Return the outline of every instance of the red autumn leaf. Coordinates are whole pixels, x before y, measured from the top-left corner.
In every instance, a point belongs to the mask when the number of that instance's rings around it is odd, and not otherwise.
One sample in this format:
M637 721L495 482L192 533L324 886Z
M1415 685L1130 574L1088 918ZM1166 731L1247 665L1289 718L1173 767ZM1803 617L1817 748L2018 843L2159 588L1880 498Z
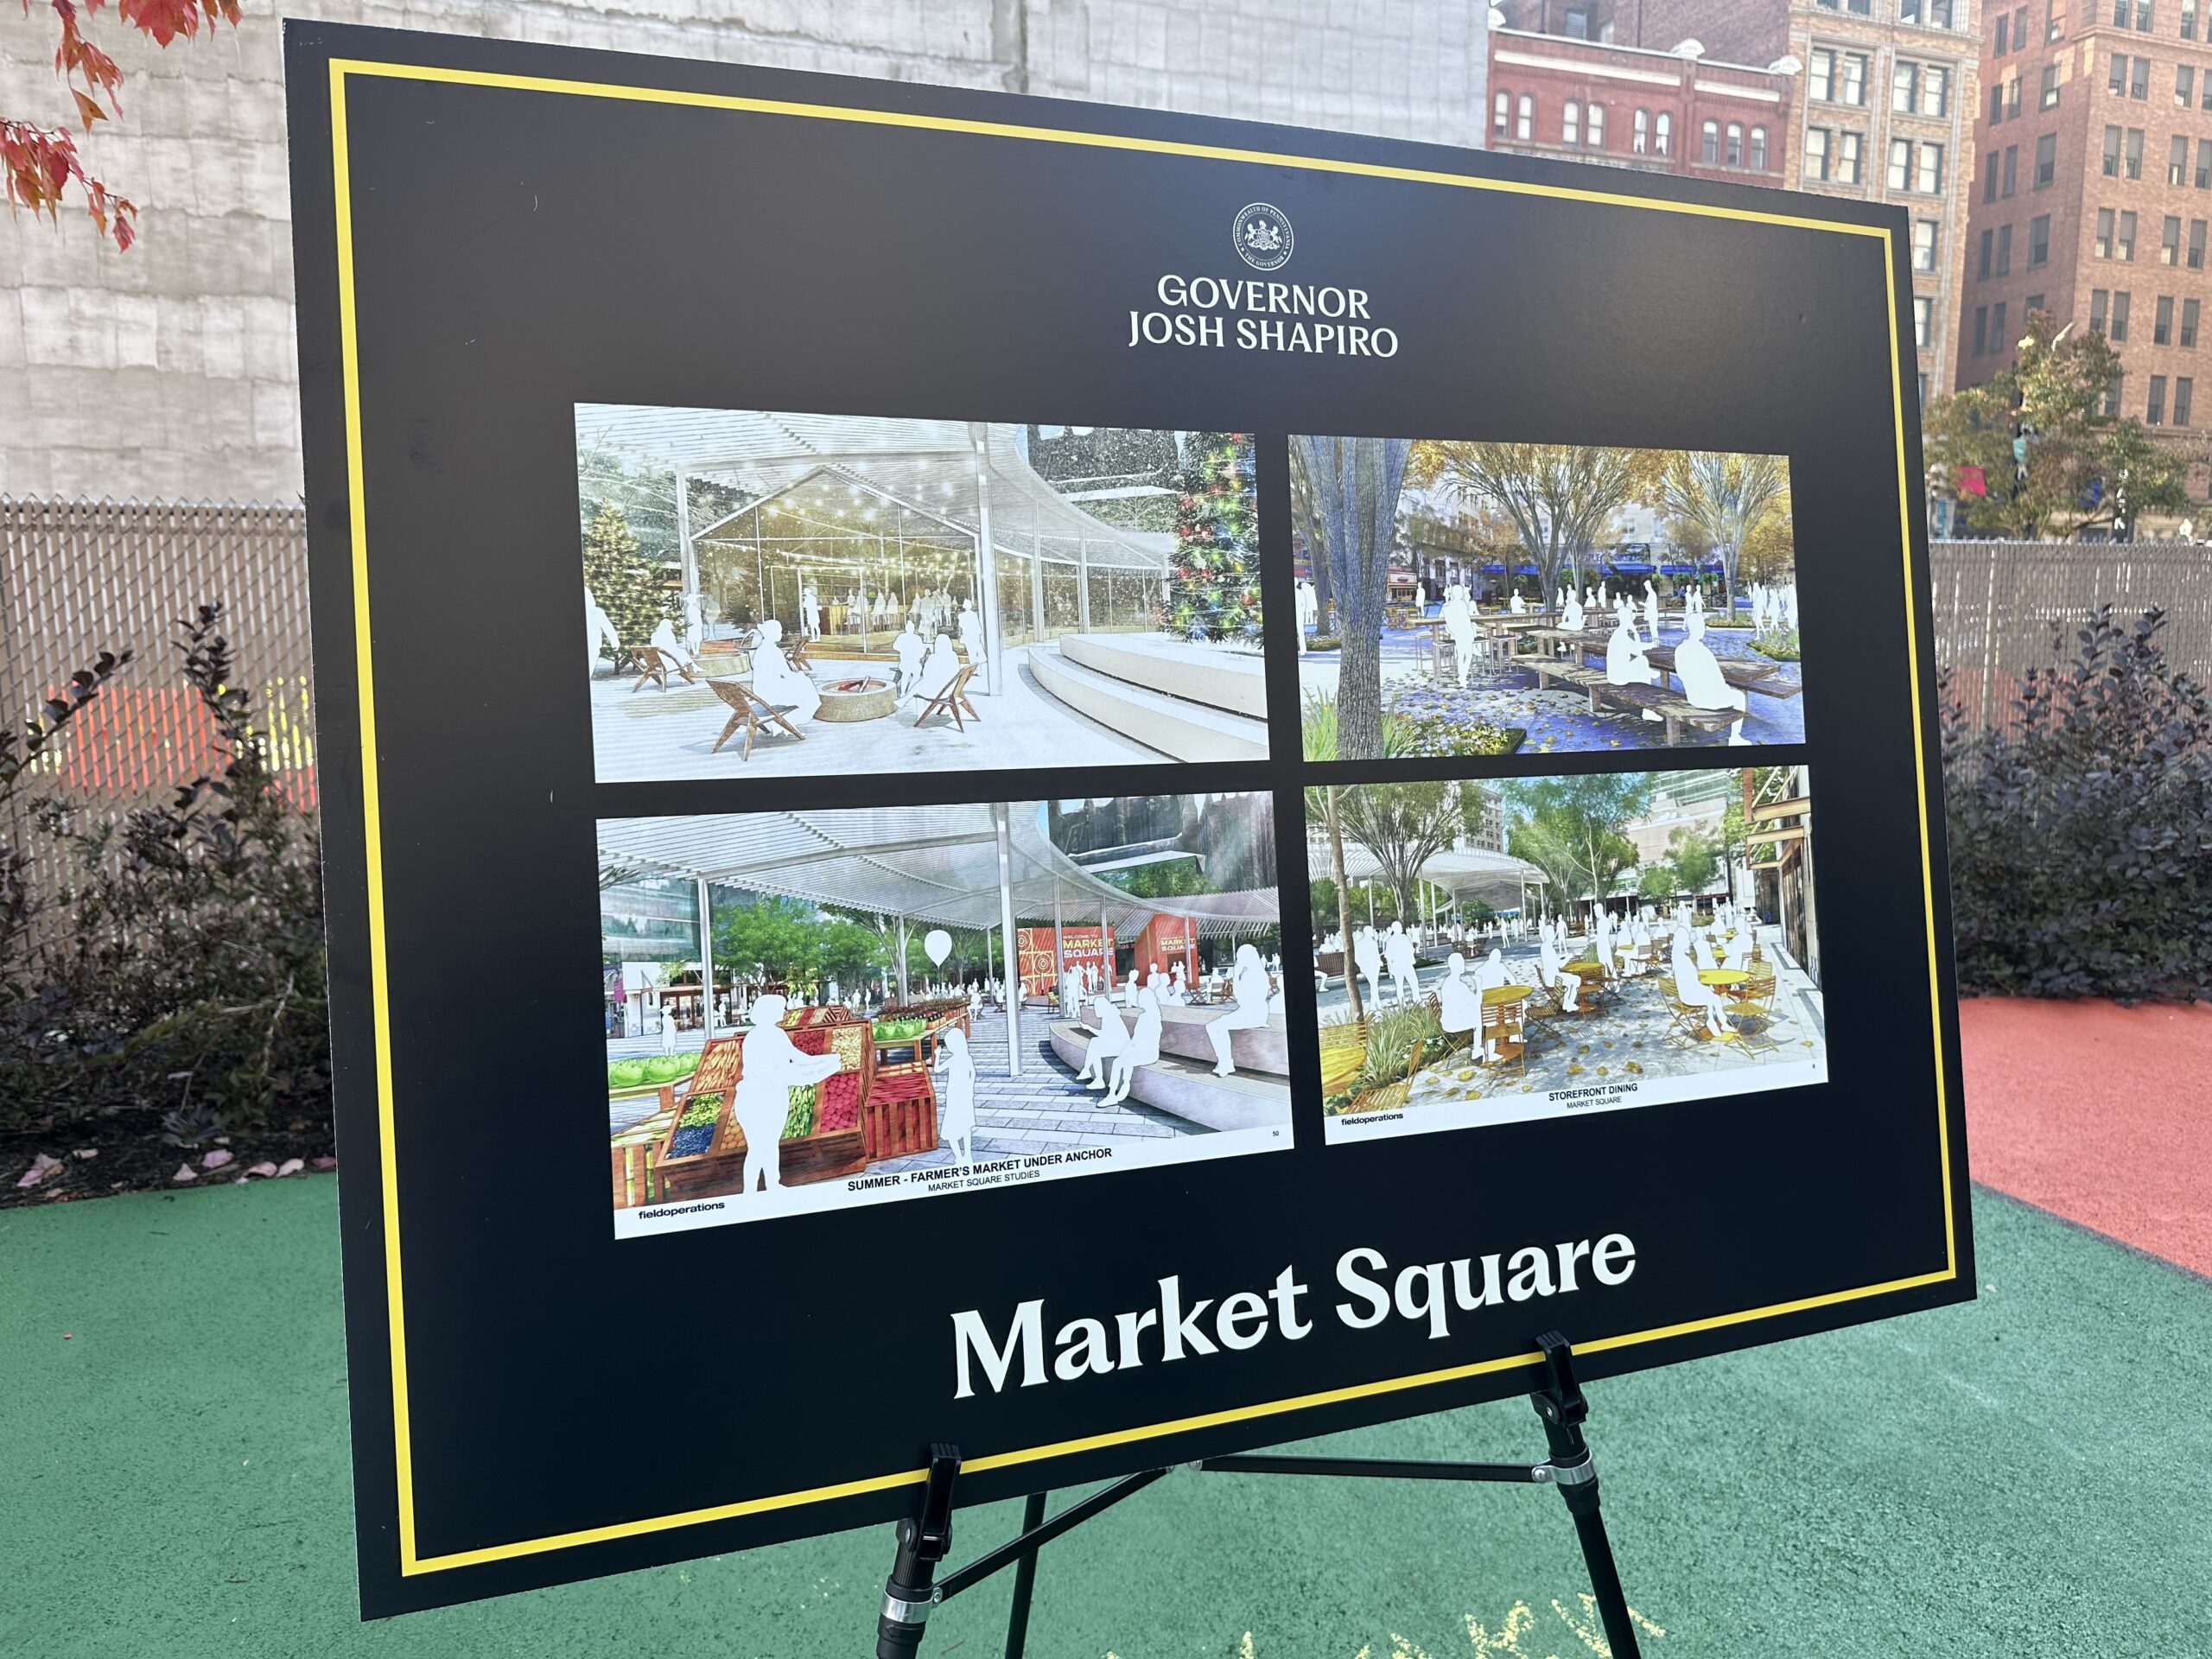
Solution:
M105 112L95 100L81 91L73 88L72 94L75 101L80 118L86 130L89 131L94 121L105 118Z

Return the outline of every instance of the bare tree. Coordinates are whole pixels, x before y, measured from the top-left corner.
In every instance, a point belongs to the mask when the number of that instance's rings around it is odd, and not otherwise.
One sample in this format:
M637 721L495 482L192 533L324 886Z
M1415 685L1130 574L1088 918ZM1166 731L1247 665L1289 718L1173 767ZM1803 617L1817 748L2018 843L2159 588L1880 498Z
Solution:
M1762 531L1775 514L1787 510L1789 484L1786 460L1775 456L1694 452L1671 456L1660 481L1662 504L1668 516L1705 534L1723 563L1726 615L1732 616L1738 570L1745 543Z
M1658 480L1657 452L1601 447L1447 442L1423 447L1433 452L1423 460L1446 492L1467 501L1492 505L1510 520L1531 562L1536 565L1547 598L1560 586L1561 569L1571 568L1580 586L1588 554L1616 512L1649 493Z

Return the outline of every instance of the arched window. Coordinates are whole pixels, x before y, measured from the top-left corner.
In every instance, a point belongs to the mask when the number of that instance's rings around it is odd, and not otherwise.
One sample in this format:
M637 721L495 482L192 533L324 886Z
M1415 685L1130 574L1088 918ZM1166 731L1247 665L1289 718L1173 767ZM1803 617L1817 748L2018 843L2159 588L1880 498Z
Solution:
M1642 155L1648 151L1649 135L1649 111L1640 107L1634 111L1632 122L1632 149L1634 154Z
M1519 141L1527 142L1532 140L1535 108L1533 95L1524 92L1518 97L1516 137Z
M1739 123L1730 123L1726 129L1726 164L1732 168L1741 168L1744 159L1744 129Z
M1764 172L1767 168L1767 132L1765 127L1754 125L1751 130L1748 156L1748 165L1752 170Z
M1704 165L1717 165L1719 161L1719 126L1718 121L1708 119L1702 123L1700 159Z
M1605 144L1605 106L1593 101L1587 105L1586 124L1587 143L1590 147L1602 149Z
M1561 142L1568 146L1580 143L1580 120L1581 105L1578 100L1568 99L1562 105Z
M1659 157L1671 155L1671 139L1672 120L1670 112L1662 111L1656 116L1655 151Z
M1510 133L1511 108L1511 96L1510 92L1501 90L1495 94L1493 113L1493 130L1495 137L1504 137Z

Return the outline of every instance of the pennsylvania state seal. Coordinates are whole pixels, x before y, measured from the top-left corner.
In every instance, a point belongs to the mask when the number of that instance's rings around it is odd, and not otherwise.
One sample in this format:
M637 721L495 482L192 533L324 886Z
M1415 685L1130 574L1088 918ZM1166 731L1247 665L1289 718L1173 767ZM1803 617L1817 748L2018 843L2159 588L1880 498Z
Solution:
M1287 263L1295 243L1290 222L1279 208L1263 202L1255 202L1241 209L1233 224L1233 240L1239 256L1251 267L1264 271L1274 271Z

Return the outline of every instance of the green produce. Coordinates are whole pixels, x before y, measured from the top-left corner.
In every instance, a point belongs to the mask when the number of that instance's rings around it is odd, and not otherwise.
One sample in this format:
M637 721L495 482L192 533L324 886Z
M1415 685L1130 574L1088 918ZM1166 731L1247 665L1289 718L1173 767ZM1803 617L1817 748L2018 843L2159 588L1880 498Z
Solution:
M804 1137L812 1132L816 1122L817 1108L817 1089L813 1084L789 1090L790 1110L782 1131L782 1138Z

